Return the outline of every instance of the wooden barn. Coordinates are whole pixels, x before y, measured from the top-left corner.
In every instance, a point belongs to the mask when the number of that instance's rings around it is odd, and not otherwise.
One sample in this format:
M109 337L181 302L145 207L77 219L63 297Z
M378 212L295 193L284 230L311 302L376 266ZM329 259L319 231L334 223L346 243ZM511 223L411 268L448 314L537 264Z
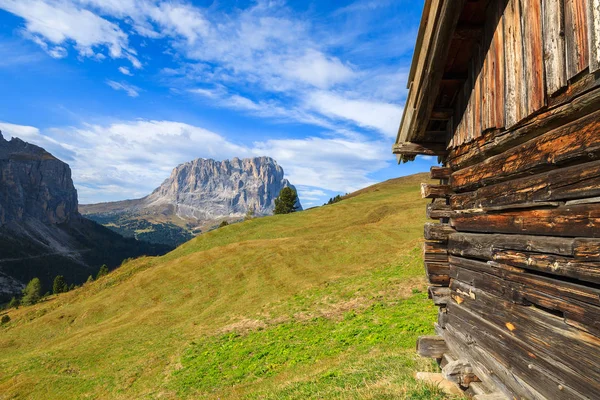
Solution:
M479 398L542 399L600 399L600 0L426 0L408 84L409 92L394 151L400 162L412 161L417 155L437 156L443 167L432 167L431 178L441 180L439 185L423 184L422 196L432 199L426 211L430 218L439 221L425 225L424 258L431 300L440 307L435 336L421 337L417 346L419 354L439 359L444 376Z

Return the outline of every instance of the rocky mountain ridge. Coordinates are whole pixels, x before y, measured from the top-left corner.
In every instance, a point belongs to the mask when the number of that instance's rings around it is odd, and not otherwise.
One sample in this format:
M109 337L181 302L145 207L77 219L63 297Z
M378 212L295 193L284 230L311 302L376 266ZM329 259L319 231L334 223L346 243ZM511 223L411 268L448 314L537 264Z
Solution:
M174 229L174 225L182 226L190 232L195 228L200 227L204 230L208 227L223 220L234 220L243 218L249 210L253 210L254 214L258 216L269 215L273 213L275 199L283 187L294 187L284 176L284 172L274 159L267 157L241 158L219 161L201 158L182 164L174 168L170 176L156 189L146 197L139 199L80 206L81 212L88 217L112 227L130 225L139 226L139 220L166 223ZM301 209L300 201L296 206Z

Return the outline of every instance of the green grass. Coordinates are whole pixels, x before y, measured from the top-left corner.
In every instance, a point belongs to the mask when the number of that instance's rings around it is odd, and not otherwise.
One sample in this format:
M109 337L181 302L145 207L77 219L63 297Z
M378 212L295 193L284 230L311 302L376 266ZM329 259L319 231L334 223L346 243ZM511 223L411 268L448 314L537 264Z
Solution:
M436 310L426 298L420 247L425 203L418 194L423 175L390 181L368 188L337 204L295 214L262 218L224 227L198 237L163 257L134 259L102 279L74 291L52 297L40 305L8 311L12 321L0 328L0 398L91 399L167 398L272 399L318 398L365 399L407 398L414 399L446 398L436 389L417 383L412 377L417 370L433 371L435 365L414 355L416 336L431 333Z

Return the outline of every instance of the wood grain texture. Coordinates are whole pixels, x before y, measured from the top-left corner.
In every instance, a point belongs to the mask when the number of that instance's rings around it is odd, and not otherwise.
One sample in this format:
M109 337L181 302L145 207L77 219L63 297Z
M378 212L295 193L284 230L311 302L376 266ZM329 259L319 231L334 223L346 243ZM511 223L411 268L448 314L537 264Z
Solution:
M564 0L545 0L543 3L543 34L544 62L546 77L546 90L548 95L552 95L567 85L564 28Z
M493 45L494 55L493 59L494 63L494 80L493 84L494 90L494 127L501 128L505 126L505 59L504 28L504 1L498 1L496 4L495 15L497 22L493 38Z
M596 238L600 237L600 204L583 204L585 205L566 206L548 209L516 210L511 210L498 213L484 213L472 212L456 213L451 219L451 224L456 230L466 232L505 233L510 234L524 234L569 237L583 237Z
M586 0L564 0L565 14L565 42L566 60L567 78L571 79L588 67L589 61L588 39L587 18L587 10L588 8Z
M507 128L514 126L526 116L526 92L523 57L523 47L522 43L523 37L521 26L521 11L520 0L509 0L504 15L504 28L506 71L505 104L505 119Z
M526 203L543 202L562 200L580 199L600 196L600 161L580 164L543 173L483 187L471 192L453 195L449 198L453 210L475 209L487 209L497 206L513 205L517 207Z
M527 97L527 101L525 115L530 115L535 113L545 105L545 91L544 72L543 51L541 0L527 0L521 1L522 11L522 19L523 45L525 81Z
M432 223L426 223L424 227L424 235L425 239L430 240L434 240L438 241L447 242L448 238L450 234L456 231L450 226L446 224Z
M434 335L427 336L420 336L417 340L417 352L421 357L432 358L442 358L443 354L448 351L445 341L442 336Z
M421 186L421 198L428 198L432 199L437 198L446 198L453 194L450 185L436 185L432 184L422 183Z
M600 69L600 0L587 0L588 5L587 14L588 35L589 57L589 72L593 73Z
M471 190L485 185L517 178L525 174L555 167L568 162L593 160L600 157L600 112L596 112L554 130L521 145L510 149L501 154L489 158L482 162L455 172L451 177L450 182L452 187L455 192Z

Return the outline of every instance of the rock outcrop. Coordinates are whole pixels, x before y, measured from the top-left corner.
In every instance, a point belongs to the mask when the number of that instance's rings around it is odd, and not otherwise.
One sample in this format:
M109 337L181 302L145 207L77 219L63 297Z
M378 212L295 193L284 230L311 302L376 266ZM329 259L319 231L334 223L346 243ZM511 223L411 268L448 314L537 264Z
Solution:
M153 255L165 253L173 247L153 245L126 238L100 225L81 216L78 211L77 193L72 180L69 166L41 148L16 138L6 141L0 132L0 302L19 292L30 279L37 277L41 279L44 291L51 290L51 283L55 276L64 275L68 283L78 284L84 282L90 274L94 276L101 264L107 264L111 268L118 266L126 258L149 254Z
M140 203L142 208L171 210L179 217L206 220L228 217L243 217L248 210L254 210L256 215L271 215L274 208L274 201L283 187L293 187L284 176L284 170L270 157L257 157L243 159L235 158L231 160L217 161L210 159L197 159L177 166L172 172L170 177ZM301 208L299 201L297 206Z
M231 221L242 219L250 209L257 216L265 216L273 213L275 199L283 187L291 187L295 189L285 177L283 169L270 157L251 158L220 161L200 158L177 166L163 183L149 195L139 199L79 206L82 214L123 234L141 226L141 222L148 225L148 229L139 230L131 235L156 243L179 244L189 240L189 235L212 229L224 220ZM301 205L299 200L296 207L301 211ZM184 229L185 236L179 230Z
M66 222L75 215L78 215L77 208L77 193L74 187L69 166L41 148L16 138L9 141L5 140L0 131L0 226L12 221L21 221L28 216L45 223L57 224Z

